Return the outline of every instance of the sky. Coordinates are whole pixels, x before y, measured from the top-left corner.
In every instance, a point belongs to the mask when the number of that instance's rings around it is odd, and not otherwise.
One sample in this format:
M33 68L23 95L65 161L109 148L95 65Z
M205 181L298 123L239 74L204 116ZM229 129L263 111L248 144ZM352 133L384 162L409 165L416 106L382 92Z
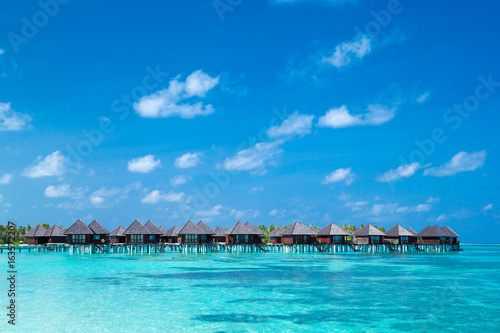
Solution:
M287 225L297 221L322 227L329 223L372 224L389 228L398 223L419 231L428 225L448 225L460 235L462 242L499 243L500 228L499 165L500 41L499 3L493 2L323 0L109 1L4 1L0 19L0 220L21 225L46 223L69 226L79 219L89 224L95 218L110 231L120 225L127 227L136 219L144 223L150 220L167 228L202 219L210 226L230 227L239 220L257 224Z

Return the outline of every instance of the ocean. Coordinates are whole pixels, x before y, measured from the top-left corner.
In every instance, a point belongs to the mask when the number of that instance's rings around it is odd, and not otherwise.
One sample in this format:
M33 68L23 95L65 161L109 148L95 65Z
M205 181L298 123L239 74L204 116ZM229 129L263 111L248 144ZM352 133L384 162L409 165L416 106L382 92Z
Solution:
M171 252L149 255L104 254L72 255L65 253L18 253L16 259L16 326L7 324L8 281L2 277L0 285L2 315L0 332L279 332L500 332L500 245L462 245L464 251L451 253L377 254L270 253L236 254L182 254ZM7 278L7 257L4 250L0 265Z

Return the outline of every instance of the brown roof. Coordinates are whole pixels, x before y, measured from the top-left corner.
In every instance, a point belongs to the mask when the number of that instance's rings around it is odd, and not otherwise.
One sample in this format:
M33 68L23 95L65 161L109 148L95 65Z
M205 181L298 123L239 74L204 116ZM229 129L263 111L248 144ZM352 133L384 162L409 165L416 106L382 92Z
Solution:
M204 232L200 227L195 224L190 220L179 230L178 235L189 234L194 234L198 235L198 234L202 235L205 234L205 230Z
M203 221L199 221L197 225L203 232L204 230L204 234L210 235L214 235L215 233L211 228L206 225Z
M319 236L342 235L345 236L349 236L350 234L346 231L336 224L332 223L329 223L329 224L320 230L317 234Z
M315 233L309 228L303 224L298 222L296 222L286 229L282 231L281 235L283 236L294 235L315 235Z
M410 237L414 236L410 231L402 227L401 225L397 224L385 232L386 236L391 237L403 237L405 236Z
M99 235L109 235L109 232L96 220L95 220L88 226L90 230L92 230L93 233Z
M64 237L64 230L60 227L56 225L54 225L48 229L45 234L45 237L60 237L60 236Z
M425 227L422 231L421 230L418 234L419 237L449 237L447 233L435 225L433 226L428 225L430 226Z
M141 235L139 234L145 235L149 235L151 234L149 230L140 222L137 220L136 220L124 231L124 235Z
M80 219L79 219L67 230L63 233L66 235L74 235L72 234L81 235L92 235L95 233Z
M47 230L43 227L41 225L37 225L34 227L28 232L23 236L25 237L44 237Z
M381 231L372 225L370 224L368 224L362 228L359 228L355 231L354 231L352 235L356 237L373 236L384 236L385 234Z

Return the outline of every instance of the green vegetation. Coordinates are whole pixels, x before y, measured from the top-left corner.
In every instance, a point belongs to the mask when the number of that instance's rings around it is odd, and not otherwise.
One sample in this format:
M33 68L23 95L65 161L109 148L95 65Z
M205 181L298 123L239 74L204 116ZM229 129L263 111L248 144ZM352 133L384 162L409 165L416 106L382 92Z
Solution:
M14 238L12 244L17 245L21 242L21 241L25 243L27 238L23 237L23 235L31 229L31 225L30 227L29 223L27 227L20 226L15 229L14 234ZM8 243L9 233L11 233L12 232L3 225L0 225L0 245L4 245Z

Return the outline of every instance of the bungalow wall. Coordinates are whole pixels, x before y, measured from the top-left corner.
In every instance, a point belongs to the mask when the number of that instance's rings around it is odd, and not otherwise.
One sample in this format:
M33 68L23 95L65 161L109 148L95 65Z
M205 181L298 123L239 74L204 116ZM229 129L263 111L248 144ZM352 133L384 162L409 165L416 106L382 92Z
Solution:
M419 244L426 245L437 245L444 244L445 242L445 237L420 237L420 239Z
M270 237L270 243L273 244L280 244L282 241L281 236L277 236L279 237Z
M113 244L124 243L126 242L126 237L124 236L109 236L109 243Z
M132 234L130 235L126 235L126 239L125 240L126 244L145 244L149 235L136 234Z
M384 236L358 236L356 237L355 238L355 243L358 244L382 244L384 240Z
M144 235L145 239L144 237L146 243L155 243L155 244L160 242L161 235Z
M26 243L32 245L41 245L47 243L47 238L43 237L26 237Z
M212 241L212 236L203 234L201 235L196 235L187 234L183 235L180 235L180 243L185 244L203 244Z
M67 243L70 244L92 244L93 242L93 238L92 240L93 235L87 235L76 234L72 235L67 235Z
M296 235L292 236L286 235L288 236L282 236L282 241L281 243L286 245L297 244L312 244L312 237L309 235Z
M255 235L226 235L226 241L225 239L226 244L253 244L260 243L260 237Z
M96 234L92 236L92 240L94 244L97 243L97 244L108 243L108 239L107 235L103 234ZM103 241L104 239L104 243Z
M214 236L213 238L213 242L220 243L224 243L226 241L226 237L224 236Z
M47 238L47 242L50 243L66 243L67 239L67 237L65 236L55 236Z
M318 235L317 238L318 242L324 244L346 244L345 236L331 236L333 235L328 236L324 236Z

